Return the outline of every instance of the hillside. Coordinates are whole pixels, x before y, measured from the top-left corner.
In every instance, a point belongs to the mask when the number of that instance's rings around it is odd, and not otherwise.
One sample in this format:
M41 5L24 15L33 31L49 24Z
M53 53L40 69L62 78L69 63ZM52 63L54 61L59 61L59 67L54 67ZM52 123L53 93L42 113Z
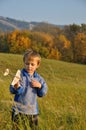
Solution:
M85 130L86 128L86 80L86 65L82 65L70 63L59 61L46 59L42 59L42 61L41 65L37 71L44 77L48 85L48 91L47 95L43 98L38 98L40 115L39 113L39 126L40 130ZM11 108L13 103L13 95L10 94L9 90L9 86L12 79L11 75L5 76L4 78L3 73L7 67L8 68L10 69L10 73L14 75L17 69L21 69L23 67L22 56L22 55L7 54L1 53L0 54L0 125L0 130L11 130L12 126L11 117ZM22 127L20 130L24 130ZM30 128L27 129L30 130Z
M11 18L0 16L0 30L3 31L12 31L16 29L23 30L21 29L33 30L34 27L36 27L37 31L39 26L40 26L40 27L47 24L47 23L43 22L37 22L33 21L35 22L30 22L18 20ZM48 25L50 26L63 28L64 26L59 25L55 25L48 23Z
M1 15L0 20L0 29L3 31L12 31L16 29L22 30L23 29L33 29L31 28L37 24L39 23L33 22L29 22L31 23L24 21L22 21L10 18L6 17L2 17Z

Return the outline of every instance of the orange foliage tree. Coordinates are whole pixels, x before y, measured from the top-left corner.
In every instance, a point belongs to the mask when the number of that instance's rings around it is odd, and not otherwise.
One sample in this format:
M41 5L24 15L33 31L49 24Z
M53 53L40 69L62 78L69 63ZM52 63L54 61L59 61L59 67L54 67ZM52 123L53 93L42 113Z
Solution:
M20 32L22 31L16 30L14 31L13 32L9 34L8 39L8 43L10 50L8 50L12 53L21 53L25 51L26 49L30 47L31 42L29 38L29 36L28 38L25 34L24 36L24 33Z
M84 33L78 33L75 37L74 41L75 51L75 61L77 62L81 62L79 63L83 62L81 63L86 63L86 34Z
M31 48L34 49L39 52L42 56L47 58L50 52L50 48L52 48L53 44L53 37L51 35L43 33L38 32L34 32L32 33L31 42Z
M49 55L48 56L49 59L55 59L60 60L61 56L61 53L56 49L54 49L52 48Z
M71 57L69 51L70 46L71 44L69 40L67 39L65 35L61 34L59 35L58 35L56 40L55 41L54 48L57 48L61 55L61 59L63 60L67 60Z

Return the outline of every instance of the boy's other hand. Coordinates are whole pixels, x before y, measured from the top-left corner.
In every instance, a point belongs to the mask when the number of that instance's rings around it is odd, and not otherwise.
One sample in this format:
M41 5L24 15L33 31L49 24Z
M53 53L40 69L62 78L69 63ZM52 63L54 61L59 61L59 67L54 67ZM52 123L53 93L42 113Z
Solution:
M32 80L31 83L32 87L42 88L41 87L41 83L35 80Z

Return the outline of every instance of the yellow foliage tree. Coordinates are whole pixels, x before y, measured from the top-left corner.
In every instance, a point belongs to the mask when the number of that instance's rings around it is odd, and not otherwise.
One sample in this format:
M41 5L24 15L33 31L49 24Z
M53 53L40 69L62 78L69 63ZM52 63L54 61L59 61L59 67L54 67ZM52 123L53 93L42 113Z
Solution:
M61 59L64 60L69 60L71 56L71 53L70 55L69 51L71 44L69 40L67 39L65 35L61 34L59 35L58 35L56 40L55 43L54 48L57 48L58 50L61 54Z
M48 57L48 58L53 59L55 59L60 60L61 56L61 53L59 51L52 48Z
M15 31L10 34L9 33L8 39L8 43L10 47L8 48L10 48L10 52L15 53L21 53L25 51L26 49L30 47L31 41L29 38L30 37L28 37L24 35L23 35L21 31L15 30Z
M50 47L51 48L53 44L53 37L51 35L44 33L40 32L42 33L38 32L33 32L32 35L33 39L32 37L32 43L34 43L37 42L35 43L40 44L40 46ZM34 41L35 41L35 42L34 42Z
M66 49L70 47L70 42L64 35L60 34L57 39L57 45L60 50L66 48Z
M75 61L78 62L86 63L86 34L84 33L78 33L75 37L74 42L75 56Z

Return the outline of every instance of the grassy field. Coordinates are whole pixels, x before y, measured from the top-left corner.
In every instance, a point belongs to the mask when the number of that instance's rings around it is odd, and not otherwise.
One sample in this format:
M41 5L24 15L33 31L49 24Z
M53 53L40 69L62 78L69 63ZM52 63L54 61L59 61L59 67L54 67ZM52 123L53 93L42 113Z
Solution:
M77 64L69 63L53 60L46 59L42 59L42 62L40 67L37 71L44 77L48 85L48 92L46 96L42 98L38 98L40 115L39 113L39 130L86 130L86 65L81 65ZM12 126L11 117L11 109L13 102L13 96L9 91L9 86L12 79L12 76L9 75L6 77L3 76L3 72L4 72L6 68L9 68L11 74L15 74L17 70L17 69L21 69L23 66L22 57L21 55L5 54L0 53L0 130L11 130ZM20 128L20 130L23 130L23 128ZM30 130L30 128L27 129Z

